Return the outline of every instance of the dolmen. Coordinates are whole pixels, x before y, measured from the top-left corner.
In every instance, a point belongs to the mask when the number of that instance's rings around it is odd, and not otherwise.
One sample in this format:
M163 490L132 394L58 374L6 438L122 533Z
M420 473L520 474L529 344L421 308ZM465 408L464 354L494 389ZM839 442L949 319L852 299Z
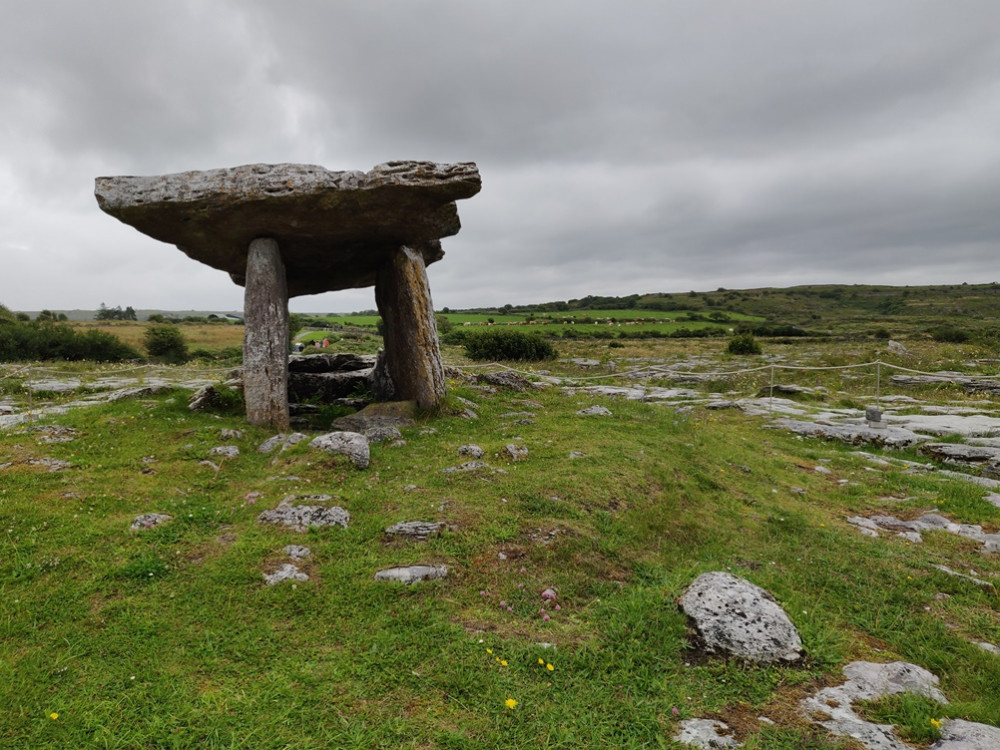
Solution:
M262 164L163 175L97 177L94 192L100 209L151 237L174 245L191 258L228 273L234 282L245 287L244 389L249 423L288 429L288 298L300 295L374 286L376 303L385 325L386 369L398 400L414 400L423 408L433 409L442 402L445 385L426 267L444 256L439 239L456 234L461 227L455 201L471 197L482 189L477 165L470 162L446 164L418 161L393 161L366 171L330 171L320 166L299 164Z

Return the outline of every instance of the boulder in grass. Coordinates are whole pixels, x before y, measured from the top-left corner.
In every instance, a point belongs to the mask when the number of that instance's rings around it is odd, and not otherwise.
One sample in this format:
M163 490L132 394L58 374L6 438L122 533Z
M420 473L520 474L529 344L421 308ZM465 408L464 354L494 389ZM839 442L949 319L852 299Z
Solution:
M746 580L725 572L709 572L698 577L679 600L680 607L692 620L707 653L722 653L761 663L798 661L802 655L801 639L787 615L768 592Z
M332 432L315 438L311 441L310 446L331 454L346 455L357 468L364 469L368 467L370 460L370 454L369 441L364 435L353 432Z

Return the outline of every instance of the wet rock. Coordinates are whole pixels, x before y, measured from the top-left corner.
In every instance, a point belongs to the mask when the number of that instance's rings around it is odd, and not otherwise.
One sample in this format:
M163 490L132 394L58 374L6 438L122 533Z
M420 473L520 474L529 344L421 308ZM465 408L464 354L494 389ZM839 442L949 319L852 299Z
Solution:
M375 581L391 581L400 582L407 585L426 580L442 579L447 577L447 567L443 565L415 565L411 566L391 568L375 572Z
M314 438L309 445L330 454L346 455L357 468L362 469L369 467L370 457L369 441L364 435L353 432L334 432Z
M710 653L726 653L756 662L796 661L802 657L802 644L796 629L782 609L768 592L745 580L725 572L710 572L697 577L679 601L682 611L690 617L704 644L704 649Z

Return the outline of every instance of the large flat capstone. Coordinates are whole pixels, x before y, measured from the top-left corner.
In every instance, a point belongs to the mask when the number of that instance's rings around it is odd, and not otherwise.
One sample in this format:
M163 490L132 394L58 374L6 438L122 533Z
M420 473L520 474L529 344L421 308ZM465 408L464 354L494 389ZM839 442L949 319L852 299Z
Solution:
M438 239L456 234L461 229L455 200L472 197L481 190L481 179L475 163L442 164L419 161L396 161L378 165L369 171L330 171L320 166L297 164L261 164L156 176L97 177L95 195L102 210L154 238L177 246L190 257L229 273L237 284L244 285L249 242L263 236L277 241L286 270L288 296L293 296L375 285L377 271L404 245L419 252L426 265L443 257Z

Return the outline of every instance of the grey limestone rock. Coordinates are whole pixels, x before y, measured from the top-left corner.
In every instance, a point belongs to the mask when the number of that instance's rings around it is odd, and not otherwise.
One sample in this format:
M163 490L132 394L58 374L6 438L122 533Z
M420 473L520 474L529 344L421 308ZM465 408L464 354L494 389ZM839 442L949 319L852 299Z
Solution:
M611 416L612 412L604 406L596 405L582 409L576 412L578 415L591 416Z
M426 264L442 258L439 239L459 232L460 224L454 201L474 196L482 188L479 172L473 163L441 164L417 161L398 161L378 165L368 172L335 172L310 164L251 164L232 168L143 177L97 177L94 191L101 210L158 240L174 245L194 259L229 273L237 283L244 284L247 259L246 249L255 238L266 237L277 241L286 270L288 296L294 296L374 285L376 272L404 244L418 247Z
M379 571L375 575L375 581L394 581L409 585L421 581L447 578L447 567L443 565L413 565L404 567L396 567Z
M353 432L333 432L315 438L311 441L310 446L331 454L339 454L347 456L357 468L363 469L368 467L370 459L369 441L364 435Z
M476 470L489 468L489 465L485 462L476 460L466 462L457 466L449 467L441 470L441 473L451 474L451 473L477 471Z
M948 701L937 687L938 678L919 666L903 662L883 664L867 662L853 662L844 667L843 673L847 680L840 685L825 688L800 702L802 713L836 735L852 737L871 750L912 750L911 746L898 740L891 725L877 724L863 719L854 712L853 705L856 701L876 699L883 696L905 693L921 695L943 704Z
M189 400L188 405L189 410L195 411L199 411L207 409L220 403L221 399L221 395L217 388L211 385L206 385L193 393Z
M375 366L376 355L362 355L351 353L317 353L306 355L290 355L289 360L289 373L298 373L348 372L352 371L369 370Z
M171 521L173 517L167 514L151 513L136 516L130 527L130 531L141 531L152 528L167 522Z
M678 732L674 737L674 741L707 750L711 750L715 748L725 748L739 747L743 746L732 737L728 735L729 727L722 722L714 720L694 718L680 722Z
M459 456L469 456L475 459L482 458L485 454L484 450L479 446L474 444L466 444L458 447L457 452Z
M302 572L294 565L289 563L285 563L277 570L270 574L264 574L265 581L268 586L272 586L287 580L296 581L305 581L309 580L308 575Z
M524 446L519 446L512 443L506 445L503 450L503 454L513 461L520 461L526 459L529 453L528 448Z
M770 426L806 436L834 440L853 445L871 444L891 448L906 448L922 442L927 439L905 428L892 426L876 429L864 425L821 423L784 418L780 418L774 421Z
M308 557L311 553L310 548L302 545L288 545L283 548L283 551L293 559L298 560Z
M530 387L531 383L527 379L522 376L510 371L497 371L499 372L481 373L475 377L478 383L511 389L517 391L523 391Z
M259 521L288 527L296 531L303 532L311 527L316 528L335 526L347 527L350 519L350 513L338 506L327 507L304 505L292 505L292 501L299 498L293 495L284 499L276 508L262 512L258 517ZM305 495L303 499L310 497Z
M997 750L1000 746L1000 729L994 726L957 719L945 721L941 731L942 738L929 749L931 750Z
M410 522L401 522L388 527L385 530L386 534L397 537L402 537L420 541L426 541L430 536L439 534L446 524L442 522L408 521Z
M782 609L768 592L745 580L726 572L709 572L698 577L679 600L680 607L692 620L708 652L713 653L722 652L756 662L796 661L802 657L802 644L796 629Z
M306 434L296 432L290 434L280 433L268 439L261 443L257 450L261 453L270 453L279 448L283 451L288 448L307 438Z
M232 445L220 446L215 447L210 450L210 455L225 458L235 458L239 456L239 447Z

